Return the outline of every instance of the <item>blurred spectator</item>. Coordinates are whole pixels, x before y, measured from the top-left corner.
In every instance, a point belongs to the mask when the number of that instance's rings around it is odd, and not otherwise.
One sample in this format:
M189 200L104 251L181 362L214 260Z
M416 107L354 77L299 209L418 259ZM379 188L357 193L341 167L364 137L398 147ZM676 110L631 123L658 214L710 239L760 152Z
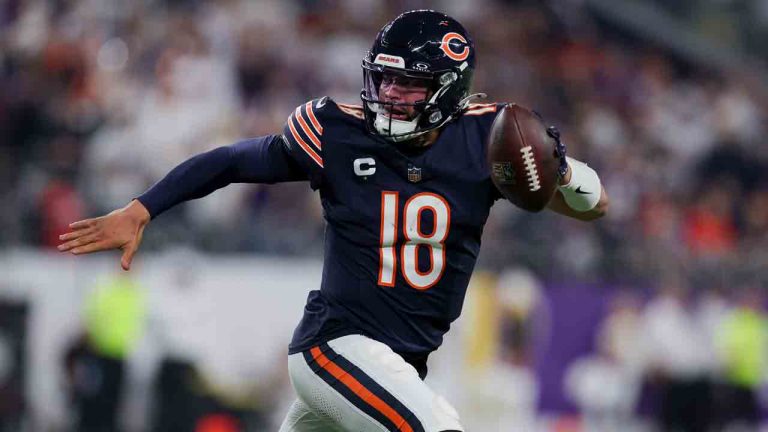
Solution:
M596 432L605 431L626 430L636 426L634 415L640 389L640 377L636 371L640 320L640 301L634 294L629 292L619 292L611 301L608 312L598 330L595 343L594 353L574 361L566 372L564 382L565 392L579 409L583 417L583 430Z
M147 334L151 341L158 345L160 359L154 379L152 393L150 431L165 432L192 430L200 413L199 403L194 388L196 384L199 365L205 344L204 338L207 333L203 329L212 324L210 319L212 312L208 306L208 300L202 297L197 285L201 266L201 258L192 251L184 249L172 249L162 259L164 267L168 269L168 277L162 280L163 286L150 293L150 303Z
M15 431L22 430L27 421L27 416L29 409L28 378L30 374L29 367L29 349L30 341L28 335L29 303L0 298L0 431Z
M640 355L638 345L642 321L642 300L639 293L625 289L620 289L610 300L607 313L598 331L597 340L599 350L613 358L619 364L626 369L628 374L637 375L637 365Z
M712 380L717 381L721 373L722 363L717 344L718 334L725 318L730 314L732 305L729 297L725 295L727 288L723 287L723 282L714 284L709 288L702 288L697 294L698 299L695 309L695 317L697 326L704 332L706 341L706 357L711 359L710 371Z
M737 244L736 239L737 232L733 218L735 194L733 189L727 187L727 183L715 182L703 188L684 220L686 244L693 255L705 259L715 260L735 253Z
M119 410L124 393L124 385L126 372L126 358L136 345L142 333L145 308L142 289L127 276L122 274L99 283L87 299L85 313L85 331L82 337L75 339L65 353L65 370L71 399L77 409L77 418L75 430L85 432L111 432L120 430Z
M472 335L469 371L465 374L463 386L466 390L460 408L467 428L486 431L527 431L536 429L536 405L539 394L539 385L533 371L532 363L534 313L539 307L541 300L541 283L529 271L520 268L506 269L496 280L483 280L488 283L475 286L475 295L473 303L475 309L474 327L469 331Z
M660 397L657 419L663 431L675 431L705 432L710 424L711 405L709 376L712 367L711 359L707 357L707 336L703 328L697 324L691 305L691 288L685 280L676 274L668 274L663 277L658 295L648 305L643 315L640 333L640 341L641 361L646 378L659 389Z
M741 229L744 234L740 241L740 250L741 256L736 259L741 261L743 256L749 258L740 263L744 271L750 272L757 280L768 281L765 274L768 267L768 231L768 187L764 186L747 195L741 217Z
M723 382L717 394L718 419L721 427L727 430L757 430L761 412L758 393L768 369L768 319L763 308L764 295L760 286L752 284L743 288L736 294L737 300L735 309L725 317L718 329L716 341L723 372Z
M583 417L583 426L585 431L604 432L620 430L631 427L634 422L632 418L639 386L635 378L627 369L627 365L621 363L602 336L598 341L596 353L573 361L565 375L565 392L578 408Z

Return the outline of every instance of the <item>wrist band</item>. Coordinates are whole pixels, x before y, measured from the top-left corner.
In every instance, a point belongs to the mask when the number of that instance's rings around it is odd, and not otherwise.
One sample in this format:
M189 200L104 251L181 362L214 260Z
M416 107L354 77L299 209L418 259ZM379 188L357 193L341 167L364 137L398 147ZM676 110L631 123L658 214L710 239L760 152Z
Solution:
M599 177L595 171L586 164L570 157L566 157L568 164L571 169L571 178L568 184L562 185L558 187L562 194L568 206L577 211L584 212L591 210L597 205L600 199L602 191L601 183Z

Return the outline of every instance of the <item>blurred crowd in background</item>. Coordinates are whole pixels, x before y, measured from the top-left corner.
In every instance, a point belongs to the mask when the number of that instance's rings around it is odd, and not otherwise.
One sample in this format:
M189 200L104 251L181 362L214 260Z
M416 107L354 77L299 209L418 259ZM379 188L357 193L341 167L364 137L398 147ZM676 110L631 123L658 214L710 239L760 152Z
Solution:
M591 227L558 218L526 214L506 204L497 205L487 229L481 264L494 270L512 262L530 266L544 277L634 283L650 280L661 271L682 271L701 276L700 283L718 283L747 268L750 274L767 269L768 193L765 168L768 150L763 141L766 101L744 73L689 59L592 15L577 0L545 3L522 1L438 2L392 1L215 1L179 0L127 2L109 1L12 1L3 4L0 110L2 197L0 245L53 247L69 222L123 206L188 156L248 137L279 132L295 105L327 94L342 102L359 102L361 58L381 25L405 9L432 5L457 16L474 36L479 56L474 90L488 93L491 101L512 101L534 108L563 130L571 155L589 161L601 174L613 201L609 219ZM212 251L262 252L289 255L319 255L323 223L317 198L305 184L233 188L159 218L144 247L151 249L181 242ZM701 27L730 28L726 19L715 27L702 11ZM764 31L767 11L748 13L756 23L762 15Z
M749 302L760 321L765 319L758 296L768 279L768 148L763 141L768 110L763 64L756 59L765 58L768 9L762 1L709 0L648 2L630 18L664 16L679 24L679 37L664 41L667 21L650 19L644 26L605 6L612 3L633 11L638 2L489 0L397 1L367 0L140 0L7 0L0 4L0 221L0 248L53 248L69 223L123 206L189 156L252 136L278 133L295 106L326 94L343 103L358 103L362 80L361 59L381 26L406 9L432 7L457 17L474 37L479 57L473 90L488 93L490 101L510 101L534 108L563 132L570 154L597 168L611 198L610 214L597 224L586 224L547 214L528 214L507 203L497 203L487 224L479 267L495 273L511 266L525 267L546 282L590 283L619 290L664 291L665 281L693 291L698 303L717 297L723 312ZM304 184L233 186L153 220L144 238L144 252L184 245L203 251L319 257L322 251L323 222L318 197ZM700 348L686 332L707 330L687 318L688 309L659 293L645 310L671 322L644 332L679 339L668 346ZM690 351L682 362L696 370L696 380L705 368ZM709 50L688 52L679 45L691 38ZM588 391L571 390L577 400ZM695 384L680 391L697 393ZM684 331L667 332L678 323Z

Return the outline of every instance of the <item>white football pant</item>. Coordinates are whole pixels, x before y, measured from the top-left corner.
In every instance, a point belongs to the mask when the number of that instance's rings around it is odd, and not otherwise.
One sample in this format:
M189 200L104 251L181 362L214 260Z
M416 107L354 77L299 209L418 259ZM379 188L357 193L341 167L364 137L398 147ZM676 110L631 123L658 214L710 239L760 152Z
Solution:
M387 431L420 432L463 431L456 410L443 398L432 391L419 377L416 369L384 344L360 335L351 335L335 339L304 352L289 356L289 374L298 398L291 407L281 427L279 432L318 432L322 431L373 432Z

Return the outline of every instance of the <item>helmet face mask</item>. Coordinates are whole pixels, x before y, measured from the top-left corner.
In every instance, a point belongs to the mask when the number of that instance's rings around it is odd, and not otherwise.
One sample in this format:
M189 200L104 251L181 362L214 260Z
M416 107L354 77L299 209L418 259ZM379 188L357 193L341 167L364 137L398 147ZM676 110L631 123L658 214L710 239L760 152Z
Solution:
M375 116L372 120L376 132L394 141L405 141L421 134L416 132L424 114L434 112L437 104L429 102L429 98L434 94L433 77L431 73L417 72L397 69L368 62L364 59L364 90L361 96L366 106L367 113ZM412 102L399 100L386 100L379 96L384 87L391 85L408 88L415 87L417 92L424 93L424 97Z
M362 63L364 83L361 95L366 121L369 131L393 142L408 141L440 127L458 116L466 106L474 67L474 48L471 40L459 23L446 15L433 11L422 10L403 13L379 32L371 50L367 53ZM423 83L422 88L426 88L425 99L414 101L391 100L381 97L382 83L386 79L401 83ZM404 118L403 113L410 113Z

